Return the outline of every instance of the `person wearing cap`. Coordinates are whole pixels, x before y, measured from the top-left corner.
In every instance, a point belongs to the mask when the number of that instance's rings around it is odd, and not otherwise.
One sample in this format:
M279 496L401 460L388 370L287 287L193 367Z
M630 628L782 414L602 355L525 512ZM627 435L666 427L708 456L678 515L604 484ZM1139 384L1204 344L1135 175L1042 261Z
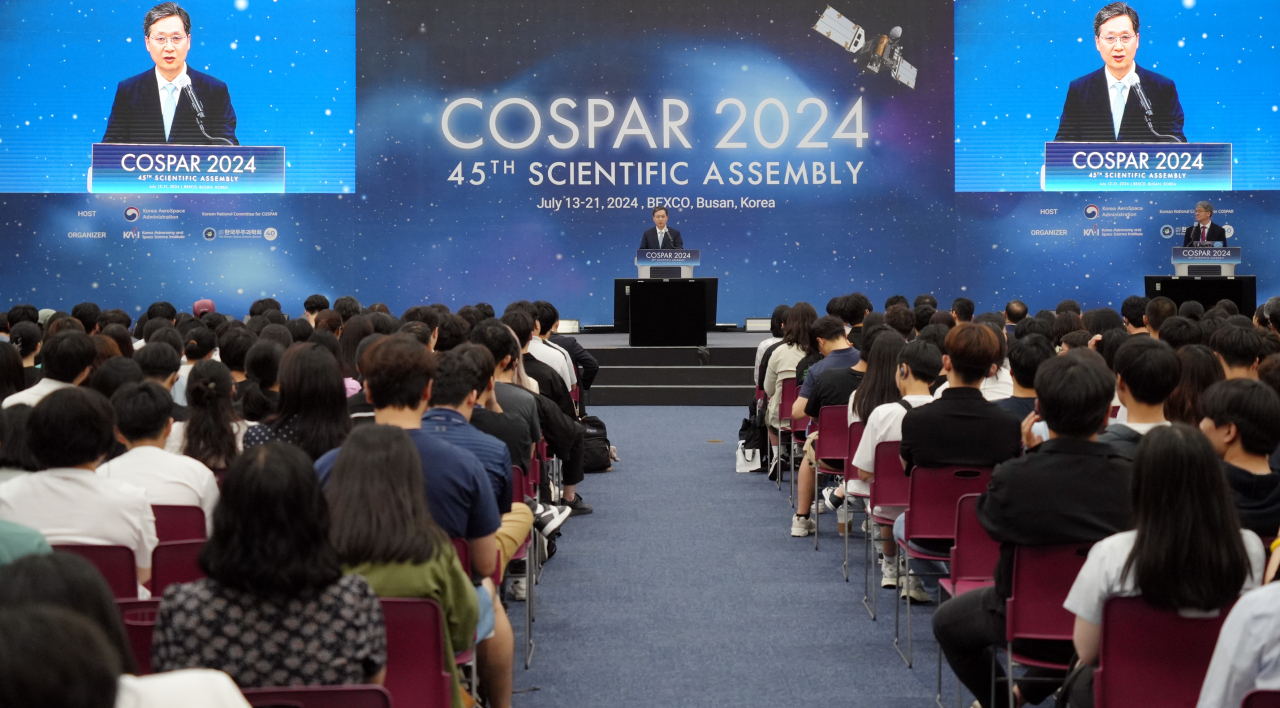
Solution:
M205 314L216 311L215 303L209 299L202 299L195 302L193 306L193 314L196 318L200 318Z

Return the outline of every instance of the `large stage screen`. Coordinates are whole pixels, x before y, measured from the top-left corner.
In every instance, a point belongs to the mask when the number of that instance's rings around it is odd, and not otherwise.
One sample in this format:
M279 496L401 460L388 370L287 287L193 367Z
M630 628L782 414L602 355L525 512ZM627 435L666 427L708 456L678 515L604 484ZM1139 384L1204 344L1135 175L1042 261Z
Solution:
M1020 5L984 0L959 0L955 5L955 121L956 192L1049 191L1216 191L1276 189L1280 165L1280 74L1272 69L1280 58L1275 39L1280 32L1280 16L1264 4L1243 0L1190 0L1132 3L1138 27L1127 16L1113 17L1094 31L1095 14L1108 3L1055 0Z
M154 24L146 35L144 20L155 2L49 3L36 0L11 0L0 5L0 55L7 59L0 67L0 192L91 192L101 194L349 192L355 189L356 151L355 0L197 0L181 3L189 18L189 28L177 15ZM168 62L180 67L185 58L186 68L173 82L172 109L166 114L166 90L158 78Z

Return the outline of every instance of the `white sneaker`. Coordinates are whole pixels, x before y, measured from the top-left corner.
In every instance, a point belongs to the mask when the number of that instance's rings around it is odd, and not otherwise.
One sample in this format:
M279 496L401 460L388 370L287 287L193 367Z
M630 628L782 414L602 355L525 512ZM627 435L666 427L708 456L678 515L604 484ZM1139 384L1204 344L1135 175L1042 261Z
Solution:
M825 503L819 503L816 499L811 506L810 512L811 516L814 514L823 514L827 513L828 509L826 507Z
M900 597L907 598L911 601L919 603L928 603L933 599L925 589L921 578L917 576L910 576L907 583L901 588Z
M899 582L899 570L896 556L881 559L881 569L882 573L881 588L894 588L898 586Z
M526 578L516 578L511 580L508 595L509 599L516 601L526 601Z
M835 499L844 500L844 497L834 496L837 489L837 487L828 487L822 490L822 497L826 508L830 510L836 510L838 511L845 508L843 501L838 507L833 501L833 495Z
M813 520L796 515L793 518L791 529L791 537L803 537L807 536L813 531L815 524Z

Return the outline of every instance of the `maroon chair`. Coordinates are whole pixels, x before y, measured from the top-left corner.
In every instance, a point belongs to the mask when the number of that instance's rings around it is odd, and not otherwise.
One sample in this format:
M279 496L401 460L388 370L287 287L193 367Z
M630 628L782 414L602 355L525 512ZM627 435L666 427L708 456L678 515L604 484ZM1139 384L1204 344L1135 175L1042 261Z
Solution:
M1031 639L1072 642L1076 616L1062 606L1087 556L1091 544L1067 544L1050 546L1017 546L1014 552L1011 595L1006 602L1006 684L1010 702L1013 695L1013 664L1066 671L1069 667L1064 664L1030 658L1014 651L1013 645L1016 640Z
M1242 703L1242 708L1280 708L1280 690L1253 690L1246 695Z
M838 405L821 407L817 423L817 438L814 444L815 459L843 459L847 452L850 427L847 422L847 407ZM822 474L832 474L840 477L842 485L847 471L821 470L816 463L814 469L814 498L817 503L821 486L819 482ZM814 549L818 549L818 537L819 515L815 514L811 517L814 522ZM846 531L845 544L845 562L844 569L846 581L848 580L848 544Z
M950 577L939 578L940 588L951 597L994 585L994 570L999 560L1000 544L993 540L978 520L976 506L980 494L967 494L959 498L956 506L955 543L950 550ZM937 671L937 702L941 706L941 695L942 655L939 651Z
M796 461L797 449L796 432L804 432L809 422L809 417L792 418L791 411L798 394L798 388L794 377L779 381L780 392L779 425L780 444L784 439L788 447L789 459L791 463L790 476L790 497L793 508L797 505L798 489L796 475L798 468Z
M924 552L912 547L910 543L922 540L954 542L956 518L955 513L960 498L967 494L979 494L985 492L991 478L992 468L960 465L934 468L917 466L913 468L909 480L909 500L904 522L904 543L900 549L910 559L944 562L950 561L950 554ZM897 626L901 602L895 601L895 647L909 668L913 662L912 612L907 598L907 654L903 654L899 645ZM903 582L908 584L915 575L908 564L907 578Z
M204 571L200 568L198 560L205 544L205 539L162 542L153 550L151 589L155 596L162 596L165 588L172 584L191 582L205 577Z
M137 599L128 600L116 599L117 605L121 613L128 641L138 669L138 676L152 673L152 646L155 622L160 600L156 599L141 600Z
M1222 625L1230 608L1223 608L1217 616L1209 618L1186 618L1173 611L1154 608L1140 597L1109 598L1104 605L1098 663L1093 680L1096 708L1115 708L1119 706L1158 705L1164 708L1195 707Z
M125 546L91 545L68 544L70 545L54 545L53 550L78 555L89 561L101 572L112 592L114 597L127 599L138 597L138 584L137 567L133 551Z
M250 705L257 707L307 708L393 708L391 693L381 686L373 685L339 685L337 686L304 686L242 689L243 694Z
M200 507L190 506L152 505L152 509L155 516L157 536L160 542L193 540L197 539L204 540L207 536L206 518L203 511Z
M381 602L386 633L387 659L385 686L395 701L396 708L447 708L452 705L452 679L446 659L446 647L443 613L438 603L432 599L411 599L383 598Z
M909 480L905 475L900 456L900 441L881 442L876 446L873 476L867 501L868 514L876 530L881 526L893 526L894 518L876 515L873 510L877 507L907 507L909 500ZM870 591L869 586L876 583L875 572L871 559L872 534L868 533L864 539L864 591L863 604L870 614L872 619L876 619L878 608L878 593Z

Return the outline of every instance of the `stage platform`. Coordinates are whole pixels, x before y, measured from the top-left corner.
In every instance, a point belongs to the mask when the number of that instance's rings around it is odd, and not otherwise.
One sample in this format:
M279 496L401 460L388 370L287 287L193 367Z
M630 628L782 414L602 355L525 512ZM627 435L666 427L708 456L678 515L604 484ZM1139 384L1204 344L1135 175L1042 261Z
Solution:
M589 413L593 406L633 405L663 406L700 405L748 406L754 398L755 384L753 369L755 352L759 343L769 337L768 333L708 332L708 347L629 347L627 333L583 333L571 335L596 358L601 368L587 397L586 406Z

